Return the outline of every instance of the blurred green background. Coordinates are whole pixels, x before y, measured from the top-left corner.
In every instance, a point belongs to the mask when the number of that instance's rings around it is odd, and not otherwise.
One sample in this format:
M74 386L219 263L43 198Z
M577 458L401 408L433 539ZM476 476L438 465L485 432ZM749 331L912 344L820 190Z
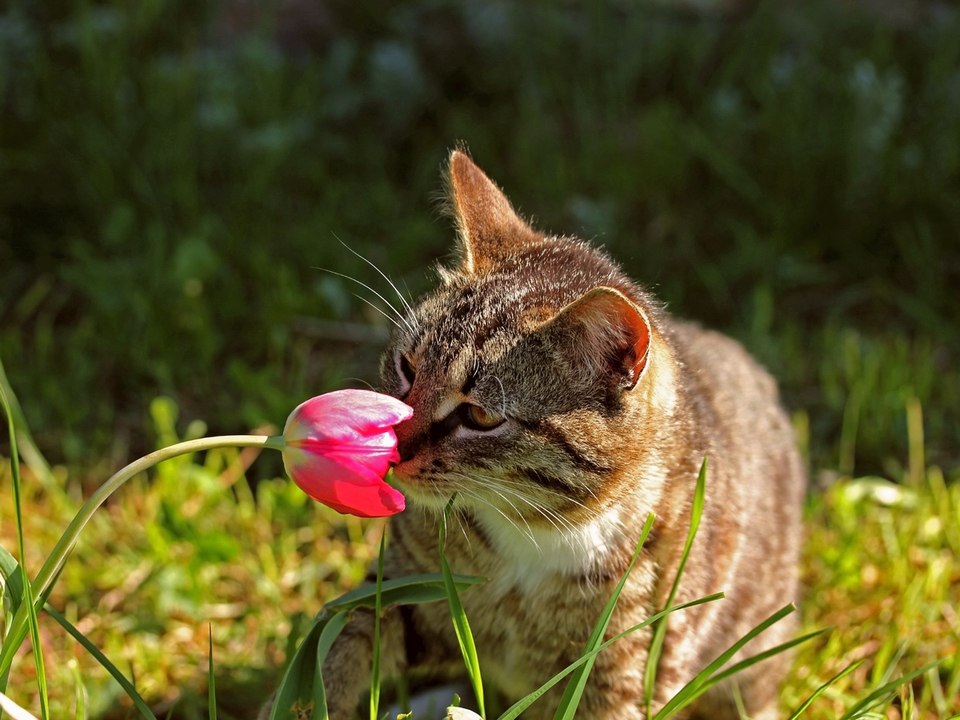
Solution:
M928 462L960 466L960 309L960 9L945 2L708 3L700 8L669 2L510 3L501 0L329 1L220 2L51 0L5 3L0 23L0 355L42 452L77 469L116 464L154 446L148 407L158 394L174 397L185 419L203 418L212 432L240 432L266 422L278 424L303 397L331 388L373 381L387 322L353 295L375 296L324 268L355 277L390 297L380 276L338 241L361 253L414 295L431 286L430 265L450 254L453 233L436 206L445 156L459 140L539 228L582 236L604 245L677 312L740 338L780 378L786 403L808 429L813 468L897 476L907 454L904 404L915 396L923 406Z

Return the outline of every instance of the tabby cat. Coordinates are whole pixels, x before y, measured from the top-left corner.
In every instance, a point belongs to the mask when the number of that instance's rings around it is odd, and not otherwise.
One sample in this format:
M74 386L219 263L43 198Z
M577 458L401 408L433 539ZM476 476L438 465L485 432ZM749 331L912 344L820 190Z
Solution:
M449 201L458 229L460 257L455 267L440 270L440 287L423 299L399 326L381 362L384 389L414 407L414 417L397 428L401 459L393 477L408 499L408 510L391 519L387 576L438 571L437 520L451 496L457 494L446 550L453 571L487 577L489 582L464 592L462 599L475 636L485 680L511 701L528 693L580 655L594 623L627 566L647 513L656 514L656 524L626 585L606 635L612 636L664 607L689 527L693 492L701 462L708 457L707 502L676 600L683 603L722 590L726 598L672 614L658 668L654 707L660 706L700 669L767 616L795 599L805 473L773 380L734 340L673 318L605 254L575 239L542 234L520 218L504 195L462 150L452 152L449 167ZM389 609L384 621L384 675L447 678L463 674L461 657L444 605ZM578 716L599 720L644 719L643 678L650 635L640 631L598 655ZM350 719L369 681L372 617L358 612L336 644L324 670L332 719ZM733 678L748 715L755 720L778 717L778 687L789 663L781 655ZM738 719L730 684L705 695L689 717ZM744 650L739 658L787 640L795 626L781 621ZM524 718L552 718L563 683L525 712Z

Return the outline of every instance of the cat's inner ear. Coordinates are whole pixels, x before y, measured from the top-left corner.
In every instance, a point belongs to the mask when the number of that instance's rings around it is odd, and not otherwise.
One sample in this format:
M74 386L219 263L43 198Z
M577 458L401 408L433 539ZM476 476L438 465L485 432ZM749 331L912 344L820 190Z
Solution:
M590 368L595 373L612 370L621 375L624 389L632 389L638 382L647 364L650 344L650 325L643 311L618 290L607 287L599 287L590 291L565 307L548 324L568 336L570 352L577 354L574 360Z
M535 231L517 214L504 194L465 153L455 149L451 154L449 169L449 186L450 200L457 224L464 257L462 271L478 275L487 273L500 262L540 239L540 235Z

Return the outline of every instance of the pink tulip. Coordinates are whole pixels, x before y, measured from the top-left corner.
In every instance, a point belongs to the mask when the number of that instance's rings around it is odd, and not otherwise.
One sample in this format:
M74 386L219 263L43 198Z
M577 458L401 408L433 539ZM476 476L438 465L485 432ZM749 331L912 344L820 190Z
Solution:
M282 457L286 471L299 487L311 497L340 512L362 517L383 517L401 512L406 505L403 495L383 480L391 464L399 461L394 425L412 417L413 409L397 399L371 391L350 389L328 393L305 401L291 413L284 427Z

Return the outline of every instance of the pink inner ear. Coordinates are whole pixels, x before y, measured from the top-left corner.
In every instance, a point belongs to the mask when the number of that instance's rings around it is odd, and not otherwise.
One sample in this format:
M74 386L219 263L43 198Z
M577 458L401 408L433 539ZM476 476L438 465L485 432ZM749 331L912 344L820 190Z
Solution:
M626 359L630 366L630 388L635 386L646 365L649 352L649 344L650 338L649 327L646 321L635 308L629 307L626 314L630 317L623 319L630 325L632 340L632 359L628 355Z
M613 288L597 288L587 294L566 309L569 313L583 322L590 337L590 346L605 347L617 355L628 380L628 390L636 385L646 365L649 353L650 329L646 319L638 308L626 297Z

